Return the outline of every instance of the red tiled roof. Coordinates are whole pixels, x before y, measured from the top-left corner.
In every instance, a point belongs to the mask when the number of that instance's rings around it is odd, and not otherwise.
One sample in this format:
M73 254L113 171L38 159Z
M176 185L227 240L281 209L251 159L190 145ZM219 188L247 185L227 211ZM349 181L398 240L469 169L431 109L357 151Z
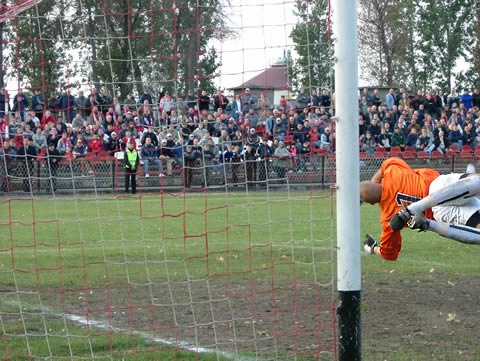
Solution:
M283 66L274 66L269 68L238 86L230 88L230 90L250 88L273 89L284 89L288 87L287 68Z

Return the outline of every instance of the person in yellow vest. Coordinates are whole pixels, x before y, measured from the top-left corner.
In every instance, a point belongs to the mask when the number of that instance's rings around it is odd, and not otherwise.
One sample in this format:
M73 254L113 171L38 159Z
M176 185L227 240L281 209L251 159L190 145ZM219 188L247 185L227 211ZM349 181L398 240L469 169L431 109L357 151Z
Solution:
M131 180L132 195L136 193L136 175L139 163L139 156L137 151L133 142L129 142L126 150L124 155L125 167L125 192L128 193L130 184Z

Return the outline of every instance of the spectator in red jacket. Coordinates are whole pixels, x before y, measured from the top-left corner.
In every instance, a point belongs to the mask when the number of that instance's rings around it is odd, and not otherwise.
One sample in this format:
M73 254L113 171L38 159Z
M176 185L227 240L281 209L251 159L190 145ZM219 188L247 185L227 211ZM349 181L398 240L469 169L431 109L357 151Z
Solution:
M95 133L94 133L91 140L89 141L88 146L91 153L93 153L94 156L98 156L98 155L103 149L103 141L99 139L97 134Z
M58 123L57 122L55 118L53 116L50 111L47 110L44 114L44 115L41 120L42 127L43 127L49 123L51 122L54 124Z

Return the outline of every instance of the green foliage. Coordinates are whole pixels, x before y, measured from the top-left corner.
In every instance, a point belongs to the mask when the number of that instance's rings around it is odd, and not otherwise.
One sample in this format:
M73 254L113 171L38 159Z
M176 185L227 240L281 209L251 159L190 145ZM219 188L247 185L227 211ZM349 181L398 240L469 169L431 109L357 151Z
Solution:
M456 82L462 81L462 74L454 74L454 69L458 62L464 60L471 62L473 23L475 0L427 0L421 3L411 0L396 0L392 1L374 0L360 0L360 25L359 30L361 65L367 78L380 85L409 87L414 90L439 87L445 89L450 88L455 76L460 77Z
M292 85L295 91L304 86L307 93L315 89L331 89L333 85L333 43L330 42L328 36L328 1L323 0L313 2L297 1L295 7L295 14L298 20L290 35L294 43L294 48L298 56L289 63L289 75L292 80Z
M213 81L218 63L217 51L211 42L216 39L226 39L230 34L224 10L229 1L215 0L202 1L199 7L195 0L156 0L151 3L140 0L121 1L107 0L86 0L74 2L45 0L37 7L32 7L8 23L9 44L8 59L11 76L16 77L17 65L23 86L63 86L79 78L81 83L92 82L96 87L105 86L119 94L122 99L131 91L141 93L146 86L157 93L163 88L181 97L186 90L201 86L209 90L214 89ZM16 38L20 39L17 48Z

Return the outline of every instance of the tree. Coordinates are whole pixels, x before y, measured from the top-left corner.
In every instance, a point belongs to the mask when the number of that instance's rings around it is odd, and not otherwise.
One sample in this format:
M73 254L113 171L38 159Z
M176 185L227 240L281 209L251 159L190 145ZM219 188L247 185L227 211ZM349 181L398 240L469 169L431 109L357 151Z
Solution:
M71 28L67 20L61 21L69 10L69 5L64 1L46 0L18 15L13 19L4 23L4 36L6 30L7 52L2 52L9 76L18 79L20 88L40 87L54 89L61 84L65 84L72 78L76 76L75 69L71 67L72 57L70 42L63 41L64 37L71 38Z
M406 75L417 70L414 59L415 33L415 14L412 10L412 0L360 0L359 25L359 54L361 67L367 81L372 81L377 85L390 86L401 85L406 86L412 82L412 77Z
M327 89L333 87L333 43L329 40L328 17L328 0L319 0L314 2L300 1L296 2L294 12L298 20L290 35L294 43L294 49L298 56L289 65L289 75L292 80L293 88L297 88L304 87L308 92L314 89Z
M9 51L2 54L7 54L11 76L15 77L19 63L18 74L24 86L62 87L73 82L93 84L97 88L104 86L120 95L122 100L130 92L142 93L146 86L159 93L163 89L179 96L189 89L196 90L199 85L210 90L214 89L214 79L218 63L218 54L212 43L213 40L227 39L232 33L227 24L228 20L224 10L229 4L227 0L203 0L199 6L197 0L153 0L149 3L142 0L117 1L111 0L85 0L79 1L45 0L9 22L7 30Z
M471 44L468 40L473 31L474 9L477 0L426 0L419 5L419 23L418 28L421 39L419 43L419 49L424 63L425 69L428 73L425 86L436 86L443 89L451 89L454 76L454 69L459 60L467 57Z

